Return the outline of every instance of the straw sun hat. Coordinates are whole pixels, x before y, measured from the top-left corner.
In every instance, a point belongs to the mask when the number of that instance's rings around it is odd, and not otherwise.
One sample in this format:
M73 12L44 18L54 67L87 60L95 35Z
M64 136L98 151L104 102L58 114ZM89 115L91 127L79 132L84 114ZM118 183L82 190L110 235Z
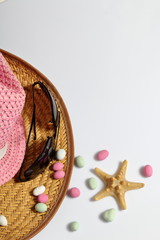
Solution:
M74 154L73 139L71 125L65 105L61 97L58 92L49 80L37 70L21 59L3 50L0 50L0 215L5 216L8 222L7 226L0 226L0 240L23 240L30 239L46 226L53 216L59 207L66 193L71 175L73 164ZM55 100L55 105L59 115L59 125L56 137L55 153L59 149L64 149L67 155L61 161L64 165L65 177L61 179L53 179L53 171L51 167L56 160L53 159L44 170L42 173L37 173L36 177L28 181L21 182L19 176L21 172L25 172L31 165L33 173L37 171L37 166L35 167L33 163L41 154L44 147L51 137L55 135L53 124L49 124L52 120L53 115L51 99ZM45 192L49 197L47 204L48 210L42 214L35 211L36 198L32 195L33 189L44 184L46 188ZM35 84L34 99L33 104L33 86L36 81L41 84ZM34 129L30 133L31 125L34 121ZM36 107L36 113L33 120L33 113ZM48 98L47 90L50 94ZM36 130L36 139L34 135Z

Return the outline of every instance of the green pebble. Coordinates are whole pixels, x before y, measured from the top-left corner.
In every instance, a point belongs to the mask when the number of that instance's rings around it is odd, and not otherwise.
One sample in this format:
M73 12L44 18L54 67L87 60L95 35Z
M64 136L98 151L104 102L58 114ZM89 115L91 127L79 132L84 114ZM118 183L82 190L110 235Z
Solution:
M116 209L112 208L113 209L110 209L104 212L102 216L104 221L111 222L115 219L116 213Z
M79 223L75 221L71 223L70 222L69 227L70 231L77 231L79 228Z
M90 189L96 189L98 185L98 184L97 180L94 178L92 177L88 179L88 185Z
M41 213L47 211L47 205L43 203L38 203L35 205L35 209L36 211Z
M75 163L77 167L82 168L85 166L85 161L83 157L81 156L79 156L75 158Z

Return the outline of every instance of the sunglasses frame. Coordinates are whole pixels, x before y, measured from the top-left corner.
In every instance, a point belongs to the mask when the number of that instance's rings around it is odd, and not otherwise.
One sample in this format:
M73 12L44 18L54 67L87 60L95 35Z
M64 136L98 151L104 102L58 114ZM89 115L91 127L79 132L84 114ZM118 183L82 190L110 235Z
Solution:
M24 172L23 177L22 176L22 171L24 164L25 156L19 173L19 180L22 182L31 180L38 176L40 174L44 172L46 168L49 164L54 158L55 156L59 130L60 124L60 112L57 107L56 103L52 95L48 89L42 82L38 81L39 82L35 82L32 86L33 106L33 111L31 124L27 140L26 147L27 148L32 130L34 126L34 140L36 140L36 106L34 100L34 87L37 85L41 86L40 87L48 97L50 101L51 107L52 117L52 121L48 122L53 126L54 132L54 133L52 137L47 137L47 140L43 149L41 153L36 159Z

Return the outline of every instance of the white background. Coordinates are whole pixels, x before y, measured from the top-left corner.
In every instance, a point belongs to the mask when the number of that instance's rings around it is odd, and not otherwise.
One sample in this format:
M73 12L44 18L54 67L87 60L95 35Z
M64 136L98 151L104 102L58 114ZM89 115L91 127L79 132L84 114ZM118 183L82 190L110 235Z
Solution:
M62 240L83 240L87 239L98 240L112 239L135 240L150 239L159 240L160 217L160 0L150 0L8 0L0 4L0 47L17 55L30 63L47 76L57 88L64 100L69 112L73 127L75 144L75 155L83 155L86 161L86 166L82 169L74 168L70 187L76 186L81 189L81 196L76 199L65 198L57 214L44 230L32 239L37 240L51 240L55 238ZM103 186L98 178L99 187L95 190L88 190L85 184L86 179L94 175L92 171L96 166L111 174L115 172L118 166L125 158L129 163L127 173L128 180L146 183L145 188L126 193L127 211L120 211L114 199L109 197L96 202L90 200ZM115 221L111 223L105 223L99 217L101 213L110 208L117 208L117 215ZM141 177L140 168L146 164L151 164L154 171L153 177L148 179ZM107 160L99 162L94 159L95 153L102 149L108 149L110 154ZM68 223L75 220L81 224L78 232L69 232L67 228Z

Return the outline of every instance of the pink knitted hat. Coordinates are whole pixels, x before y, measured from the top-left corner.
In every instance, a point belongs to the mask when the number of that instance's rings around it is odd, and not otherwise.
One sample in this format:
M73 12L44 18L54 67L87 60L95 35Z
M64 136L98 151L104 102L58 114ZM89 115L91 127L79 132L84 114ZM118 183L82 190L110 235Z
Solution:
M20 83L16 77L13 73L9 65L1 53L0 54L0 185L1 185L13 178L20 168L24 158L25 151L26 145L24 124L22 119L21 112L23 108L25 100L25 93Z

